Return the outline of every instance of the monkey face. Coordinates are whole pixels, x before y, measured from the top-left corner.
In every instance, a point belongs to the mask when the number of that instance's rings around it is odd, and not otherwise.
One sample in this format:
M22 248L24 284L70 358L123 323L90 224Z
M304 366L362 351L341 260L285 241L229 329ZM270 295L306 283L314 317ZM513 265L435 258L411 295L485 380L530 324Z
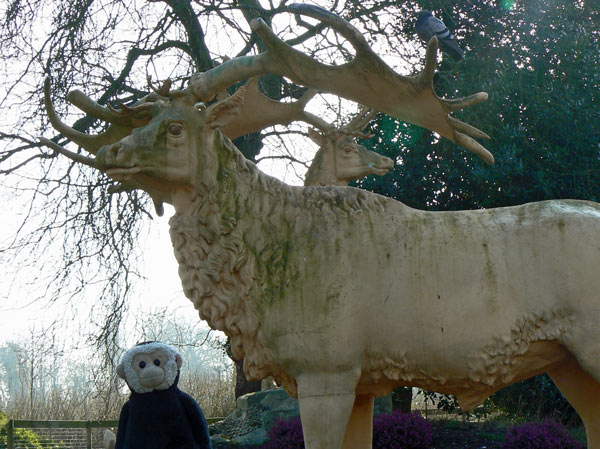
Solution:
M147 354L137 354L132 361L132 368L137 372L139 380L142 386L148 388L154 388L160 385L165 379L165 367L169 356L163 352L165 351L158 350Z
M163 390L168 388L174 384L183 362L181 356L175 349L168 345L157 342L151 342L138 345L127 351L117 368L117 372L118 376L125 380L130 388L137 393L147 393L156 390Z

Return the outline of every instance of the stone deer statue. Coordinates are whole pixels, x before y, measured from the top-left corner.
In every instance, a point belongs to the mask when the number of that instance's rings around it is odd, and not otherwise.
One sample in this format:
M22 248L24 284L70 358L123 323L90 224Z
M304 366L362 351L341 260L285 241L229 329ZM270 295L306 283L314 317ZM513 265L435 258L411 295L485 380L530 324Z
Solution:
M492 162L492 155L471 137L486 137L482 132L451 117L448 113L484 101L485 93L454 101L437 97L432 87L437 47L436 38L429 43L424 72L414 78L398 75L371 51L361 34L346 21L318 7L288 4L288 11L317 18L344 36L357 49L355 59L341 66L326 66L284 44L259 18L251 24L268 49L264 54L227 61L217 70L195 75L186 89L148 98L130 110L93 112L113 123L105 133L95 136L81 134L64 124L55 114L48 93L45 100L53 127L94 155L86 158L56 147L57 151L105 172L110 178L146 190L157 202L168 201L176 208L169 227L184 291L203 319L231 337L232 348L252 380L272 375L292 396L298 396L306 449L371 449L373 397L386 394L398 386L413 386L456 395L464 410L478 406L490 394L516 381L548 372L586 424L589 449L600 449L600 204L580 201L549 201L508 208L454 212L428 212L416 210L394 200L354 188L333 186L292 187L262 173L220 132L244 107L244 89L208 107L201 103L237 81L268 72L280 74L309 87L337 94L432 130Z

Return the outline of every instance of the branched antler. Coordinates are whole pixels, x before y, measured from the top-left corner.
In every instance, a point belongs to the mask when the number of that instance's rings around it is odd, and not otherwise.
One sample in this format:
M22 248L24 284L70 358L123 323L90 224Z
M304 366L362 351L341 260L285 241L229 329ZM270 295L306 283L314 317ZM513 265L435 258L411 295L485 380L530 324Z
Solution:
M46 79L44 85L44 90L45 106L52 126L59 132L72 141L84 148L90 153L95 154L104 145L114 143L132 132L132 127L122 123L120 121L114 112L97 104L79 91L74 91L69 94L68 99L79 108L93 116L107 121L111 124L107 130L101 134L95 135L86 134L76 130L65 124L56 113L50 95L50 80Z
M276 124L286 124L294 120L301 120L321 129L328 124L304 110L305 104L316 91L332 93L394 117L429 129L470 150L491 164L494 160L492 154L473 138L490 139L484 132L449 115L453 112L487 101L488 93L482 92L464 98L446 99L436 96L433 87L433 77L436 63L438 40L434 37L428 45L424 70L417 76L404 76L397 73L375 54L359 31L342 18L317 6L292 4L286 8L291 13L312 17L331 27L349 41L356 51L356 56L350 62L337 66L324 64L293 48L278 38L262 19L253 19L251 26L264 42L267 51L255 56L245 56L231 59L208 71L193 75L187 89L172 92L168 82L133 107L118 110L102 107L77 90L67 97L75 105L92 116L108 121L111 125L104 133L91 137L66 126L55 114L49 96L49 89L46 85L46 102L51 122L58 131L94 154L102 145L114 143L148 121L154 101L158 101L164 93L172 97L191 96L190 101L208 101L237 82L248 79L247 105L238 123L222 131L232 138ZM256 77L267 73L281 75L312 89L302 98L291 105L270 100L259 91Z
M317 92L313 89L308 89L297 101L288 103L280 102L270 99L259 90L259 77L253 77L244 85L245 91L245 97L244 104L238 117L220 130L231 139L247 134L260 131L268 127L276 125L287 125L295 121L302 121L322 130L328 129L331 125L320 118L308 112L304 108Z
M48 139L43 137L39 137L39 142L48 147L74 161L99 170L99 167L95 159L90 158L67 150L61 146L54 142Z
M372 138L374 136L372 134L368 134L363 132L372 119L377 115L377 111L367 108L362 107L358 114L347 124L341 127L340 131L347 135L364 139Z
M450 117L449 113L470 107L487 100L487 93L481 92L465 98L453 99L444 99L437 96L433 88L433 76L436 62L438 42L434 36L427 47L425 68L420 75L412 77L398 74L373 52L360 32L345 20L319 7L308 5L293 4L288 6L288 11L317 19L331 27L349 41L356 51L355 59L345 64L334 66L321 63L291 47L276 36L262 19L254 19L251 23L252 29L260 36L268 50L258 55L232 59L211 70L193 76L188 89L199 99L206 101L212 99L217 92L238 81L265 73L272 73L284 76L299 84L324 92L335 94L402 120L430 129L475 153L489 163L493 163L493 155L472 138L489 138L486 134L472 126Z

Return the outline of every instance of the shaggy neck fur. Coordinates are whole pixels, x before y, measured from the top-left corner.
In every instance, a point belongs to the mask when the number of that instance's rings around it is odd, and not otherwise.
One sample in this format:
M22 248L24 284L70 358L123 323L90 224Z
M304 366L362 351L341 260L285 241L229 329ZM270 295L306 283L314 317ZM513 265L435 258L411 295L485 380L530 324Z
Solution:
M170 219L170 232L185 294L194 304L199 313L213 328L221 330L230 337L233 354L238 359L244 359L244 369L249 379L260 379L272 374L292 395L296 389L295 381L274 364L271 352L265 345L254 299L261 296L266 285L283 285L285 268L284 248L280 240L293 231L294 224L301 214L303 220L330 221L338 222L357 211L382 213L386 198L356 189L316 188L291 187L261 172L239 152L231 142L218 131L214 135L212 151L203 151L195 183L197 196L192 207L183 213L178 213Z

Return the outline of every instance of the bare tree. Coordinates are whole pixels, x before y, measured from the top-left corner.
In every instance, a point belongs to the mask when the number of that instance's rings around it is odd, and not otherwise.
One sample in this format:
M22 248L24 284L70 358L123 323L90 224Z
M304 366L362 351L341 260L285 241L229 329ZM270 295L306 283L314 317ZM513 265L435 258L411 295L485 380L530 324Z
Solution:
M63 352L56 335L56 329L52 327L39 331L34 328L30 329L26 339L21 342L11 342L3 350L3 368L6 373L10 374L5 402L7 410L12 410L24 418L32 419L39 418L40 407L47 399L47 395L60 384L60 371L61 364L56 362L62 357Z
M64 296L75 298L82 295L90 283L102 285L93 315L93 341L106 349L106 362L113 359L118 343L116 336L134 280L141 274L136 271L137 236L144 233L146 220L151 216L151 204L145 194L135 190L110 193L110 183L104 175L57 157L58 153L41 149L36 136L48 133L48 120L42 109L40 95L43 77L53 76L52 94L55 99L65 98L68 92L81 87L101 105L131 104L148 92L147 78L160 79L170 78L175 86L183 86L192 73L204 71L231 57L251 54L264 50L262 42L250 28L249 21L257 17L274 26L290 44L298 45L310 55L333 62L341 62L350 57L344 38L297 17L293 23L279 13L285 10L287 1L277 3L254 0L167 0L161 1L85 0L53 2L52 7L40 0L26 2L11 0L0 13L4 16L0 30L0 62L4 79L0 93L0 109L11 118L0 133L0 173L6 190L29 196L18 234L0 249L3 262L14 259L24 266L35 264L44 275L37 282L49 286L39 296L52 301ZM325 6L347 18L355 18L370 40L381 42L388 52L410 58L414 51L398 35L398 29L416 6L410 2L400 8L387 1L371 4L331 1ZM268 76L262 81L263 89L272 99L299 98L305 91L279 76ZM262 138L255 134L239 137L237 143L249 158L255 158L263 145ZM83 132L102 132L104 123L91 115L73 117L75 130ZM58 248L62 254L61 264L53 260L40 267L42 254ZM56 134L53 142L68 146L68 139ZM59 113L65 112L65 103L58 103ZM50 32L39 33L50 24ZM381 20L384 15L394 20Z
M65 351L55 328L38 330L32 327L26 337L6 344L0 348L0 408L12 418L21 419L116 419L130 392L114 370L105 368L93 354L82 358ZM136 318L136 326L143 330L139 338L161 340L176 346L185 358L180 381L181 388L196 398L202 406L208 416L225 416L236 406L233 391L235 383L232 365L217 343L215 335L197 322L178 317L164 311L157 312L140 314Z

